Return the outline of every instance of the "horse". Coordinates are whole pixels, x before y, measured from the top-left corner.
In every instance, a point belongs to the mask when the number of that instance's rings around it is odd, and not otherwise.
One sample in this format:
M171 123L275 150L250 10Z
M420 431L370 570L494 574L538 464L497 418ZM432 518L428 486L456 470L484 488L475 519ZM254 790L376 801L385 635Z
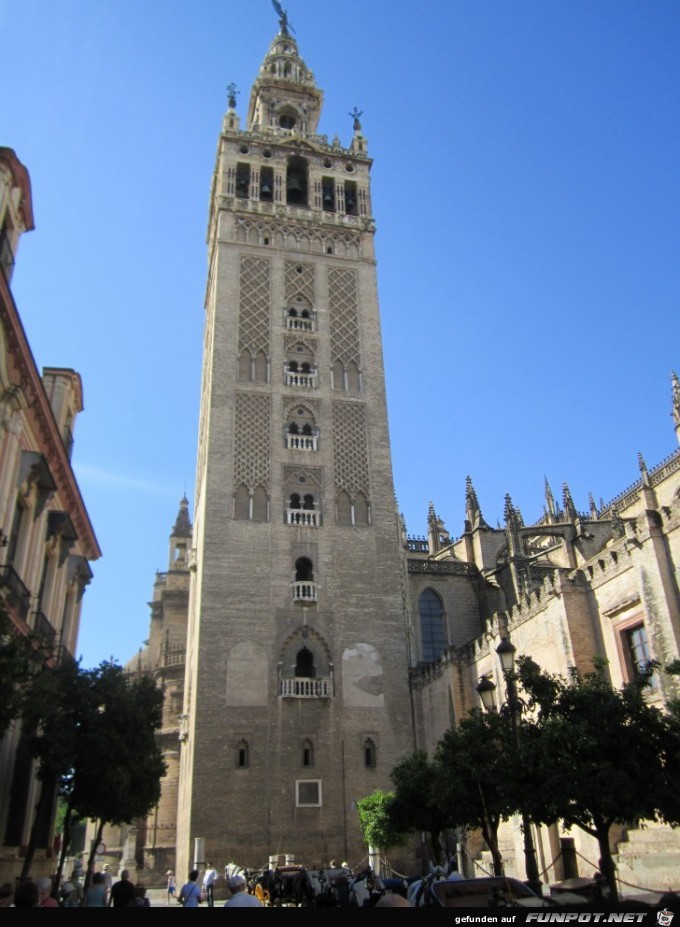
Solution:
M374 907L380 899L385 893L385 888L380 878L376 876L373 869L369 866L352 879L349 886L349 904L354 906L363 907Z
M351 870L341 867L334 867L326 869L307 870L307 880L312 892L315 906L323 907L346 906L349 902L349 884L351 876Z
M434 883L446 880L448 871L446 867L442 866L431 866L429 874L423 878L414 881L409 885L406 897L413 907L428 906L439 906L433 899L431 891L431 887Z

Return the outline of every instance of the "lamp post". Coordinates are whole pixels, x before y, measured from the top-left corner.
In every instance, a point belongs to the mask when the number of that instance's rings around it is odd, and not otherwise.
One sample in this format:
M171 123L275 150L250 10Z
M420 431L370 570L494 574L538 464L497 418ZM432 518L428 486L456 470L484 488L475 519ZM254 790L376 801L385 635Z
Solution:
M516 648L507 637L502 639L496 650L500 660L506 683L507 701L498 708L500 713L506 713L510 716L513 739L519 751L519 734L518 715L525 711L526 705L518 696L513 673ZM526 873L528 886L538 895L542 895L542 885L538 868L529 815L525 811L521 811ZM486 711L496 711L495 696L496 685L487 677L482 675L476 689Z

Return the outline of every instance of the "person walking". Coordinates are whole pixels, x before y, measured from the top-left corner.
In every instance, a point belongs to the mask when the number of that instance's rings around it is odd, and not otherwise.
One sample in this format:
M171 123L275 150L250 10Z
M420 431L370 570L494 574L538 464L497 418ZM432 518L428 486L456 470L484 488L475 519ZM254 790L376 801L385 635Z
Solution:
M83 907L107 907L107 891L105 881L105 877L102 872L98 872L93 875L91 883L88 888L85 897Z
M129 870L125 869L121 873L121 879L113 884L109 897L107 906L112 907L127 907L134 896L134 886L129 877Z
M244 877L240 875L234 875L228 881L227 885L233 896L224 904L224 907L264 907L262 903L257 897L246 892L246 881Z
M173 870L168 870L166 874L167 882L167 904L169 905L174 897L176 889L176 880Z
M206 870L203 879L202 887L205 892L205 896L207 901L208 907L214 907L214 887L218 877L217 871L213 866L212 862L208 862Z
M200 903L201 892L197 882L199 873L197 869L189 871L189 881L182 886L179 898L183 907L198 907Z

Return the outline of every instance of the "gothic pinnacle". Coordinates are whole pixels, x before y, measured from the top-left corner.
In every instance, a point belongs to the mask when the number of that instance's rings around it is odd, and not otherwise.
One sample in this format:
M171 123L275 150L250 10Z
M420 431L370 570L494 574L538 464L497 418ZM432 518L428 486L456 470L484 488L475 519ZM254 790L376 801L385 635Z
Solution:
M573 520L577 515L576 509L568 485L565 481L563 484L563 503L565 514L569 520Z
M557 513L557 509L552 491L548 481L547 477L545 477L545 496L547 511L550 516L555 516Z

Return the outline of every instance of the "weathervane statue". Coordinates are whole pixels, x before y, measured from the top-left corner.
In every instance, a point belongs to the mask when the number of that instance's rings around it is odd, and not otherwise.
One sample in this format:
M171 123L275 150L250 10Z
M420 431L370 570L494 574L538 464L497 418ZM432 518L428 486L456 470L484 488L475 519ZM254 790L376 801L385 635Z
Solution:
M289 35L289 28L288 15L286 10L284 10L278 0L272 0L272 3L279 17L280 28L283 35ZM290 25L290 30L294 33L295 30Z

